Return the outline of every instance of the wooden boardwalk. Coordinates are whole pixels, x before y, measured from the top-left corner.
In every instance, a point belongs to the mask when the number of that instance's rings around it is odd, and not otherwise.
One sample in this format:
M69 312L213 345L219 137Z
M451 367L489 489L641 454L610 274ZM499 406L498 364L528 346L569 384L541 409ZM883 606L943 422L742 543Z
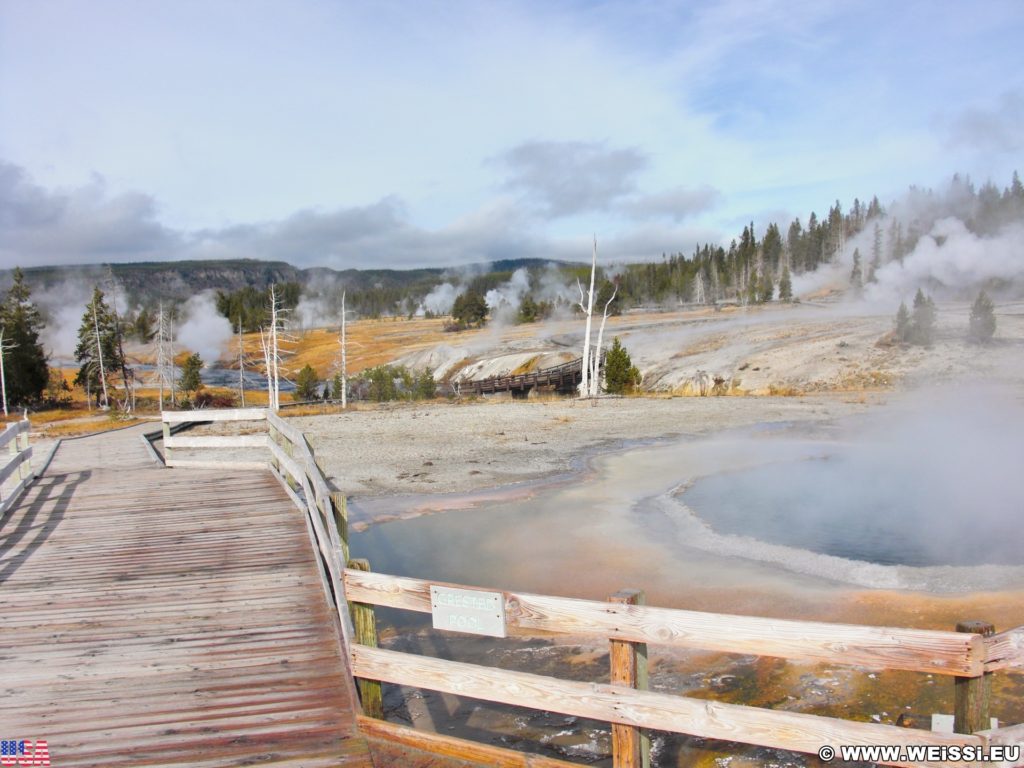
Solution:
M63 442L48 470L0 522L0 739L47 739L53 766L372 766L367 743L356 731L351 673L340 645L335 615L324 593L305 520L270 473L165 469L152 461L141 442L139 428Z

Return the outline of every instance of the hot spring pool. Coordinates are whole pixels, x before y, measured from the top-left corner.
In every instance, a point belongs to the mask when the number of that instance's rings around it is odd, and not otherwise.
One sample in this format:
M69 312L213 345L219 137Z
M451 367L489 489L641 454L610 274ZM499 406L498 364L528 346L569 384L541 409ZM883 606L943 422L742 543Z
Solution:
M844 559L885 565L930 566L1021 565L1024 561L1024 526L1010 523L1016 516L1011 508L993 509L994 500L964 499L946 494L948 478L935 478L933 485L919 477L907 474L904 466L890 463L884 458L872 462L873 449L863 445L849 446L820 445L817 457L797 461L773 462L738 471L726 471L699 478L678 498L717 534L743 537Z

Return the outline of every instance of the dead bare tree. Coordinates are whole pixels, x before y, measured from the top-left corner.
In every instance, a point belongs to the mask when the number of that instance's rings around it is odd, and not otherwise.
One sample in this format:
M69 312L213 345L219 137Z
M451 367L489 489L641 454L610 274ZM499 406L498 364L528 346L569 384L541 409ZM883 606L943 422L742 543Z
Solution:
M596 349L593 356L592 374L590 385L591 388L590 395L595 398L599 393L601 378L601 361L603 346L603 336L610 306L616 297L618 285L616 285L611 296L604 306L602 319L597 340Z
M275 405L274 394L274 378L273 371L274 365L272 361L270 332L262 327L259 329L260 337L261 349L263 353L264 363L264 369L267 383L268 401L268 407L273 410L277 409Z
M169 395L171 406L176 405L173 339L170 320L164 306L160 303L158 313L158 321L156 341L156 369L155 373L159 389L159 400L161 409L163 408L165 388Z
M238 326L238 355L239 377L239 395L241 408L245 408L244 369L246 358L244 351L241 316L240 314Z
M92 310L94 322L94 334L97 351L97 358L99 370L99 374L102 387L103 399L103 408L108 410L109 406L108 389L107 390L106 375L103 360L103 355L101 339L99 328L98 317L96 305L96 300L92 305Z
M284 331L284 319L287 313L281 306L280 299L276 292L276 286L272 284L270 288L270 322L268 328L260 328L261 342L267 379L269 407L275 411L280 409L281 358L282 360L281 344L294 342L293 338Z
M577 280L580 296L579 307L584 313L586 318L583 351L581 369L581 382L578 389L580 397L587 397L590 393L590 387L589 376L590 372L591 336L592 317L593 313L596 266L597 245L595 234L593 242L592 263L589 290L585 296L581 283ZM586 299L587 305L583 306Z
M343 410L347 408L347 343L346 292L343 291L342 299L341 312L340 344L341 346L341 398Z
M4 340L5 328L0 328L0 390L2 390L3 412L5 417L9 416L6 388L6 382L4 364L4 356L7 352L16 348L16 344L8 340Z

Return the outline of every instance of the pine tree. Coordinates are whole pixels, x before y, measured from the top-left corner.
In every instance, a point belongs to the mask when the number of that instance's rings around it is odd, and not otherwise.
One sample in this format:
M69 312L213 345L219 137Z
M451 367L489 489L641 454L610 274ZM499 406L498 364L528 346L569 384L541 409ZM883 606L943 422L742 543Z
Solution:
M968 338L972 341L979 343L987 342L993 337L996 326L993 303L987 296L983 289L973 303L970 315Z
M49 377L46 355L38 336L44 325L37 307L32 303L30 290L24 281L24 274L19 267L12 272L13 282L0 309L0 336L3 348L4 380L7 403L11 405L21 405L38 400L47 386Z
M198 353L192 353L185 361L182 367L182 373L179 382L179 387L186 395L189 393L197 394L203 386L201 378L201 370L203 366L203 361Z
M877 281L876 274L882 263L882 232L880 226L876 221L873 232L872 255L867 274L867 282L873 283Z
M911 335L911 319L910 314L905 302L901 302L896 318L895 336L897 341L901 343L909 343Z
M537 321L539 312L538 304L528 295L521 300L517 318L517 323L532 323Z
M321 382L315 370L307 363L298 373L296 377L296 387L292 395L292 399L297 402L309 401L317 399Z
M775 288L770 272L766 269L761 277L759 288L760 290L760 295L759 299L762 304L773 300Z
M622 394L632 390L640 383L640 377L639 370L633 365L628 352L622 345L618 337L615 337L605 359L605 371L606 389L609 393Z
M789 268L785 267L779 283L779 299L785 302L790 302L792 299L792 282Z
M931 298L925 295L920 287L915 295L910 334L911 342L918 345L929 346L933 343L934 337L935 312L934 303Z
M330 395L332 400L341 400L344 384L341 372L335 374L332 382Z
M484 296L477 292L471 290L462 294L455 299L452 309L452 317L464 327L479 326L483 325L487 315L488 308Z
M430 368L426 368L415 377L414 386L414 399L433 399L436 394L437 386L436 381Z
M156 335L156 331L153 326L154 320L153 315L146 308L142 308L131 324L131 330L132 334L140 343L147 344L153 341Z
M863 281L861 265L861 257L859 249L855 249L853 256L853 265L850 277L851 286L857 295L863 290Z
M87 393L95 395L96 403L109 406L110 375L124 366L121 356L116 322L113 313L107 304L102 291L96 286L90 303L86 307L78 333L78 342L75 352L75 357L80 367L73 384L86 388Z

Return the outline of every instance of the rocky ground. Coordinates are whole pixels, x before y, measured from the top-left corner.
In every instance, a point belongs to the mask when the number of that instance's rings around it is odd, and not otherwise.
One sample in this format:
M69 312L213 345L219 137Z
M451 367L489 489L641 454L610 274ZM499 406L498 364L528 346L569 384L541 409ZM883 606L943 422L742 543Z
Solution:
M825 421L864 411L879 395L828 394L799 397L670 397L604 398L593 401L562 399L537 402L502 400L461 404L396 405L323 416L303 417L289 420L308 435L320 463L336 486L348 495L367 496L396 493L446 493L489 488L569 470L589 453L629 442L686 434L703 434L756 423Z

